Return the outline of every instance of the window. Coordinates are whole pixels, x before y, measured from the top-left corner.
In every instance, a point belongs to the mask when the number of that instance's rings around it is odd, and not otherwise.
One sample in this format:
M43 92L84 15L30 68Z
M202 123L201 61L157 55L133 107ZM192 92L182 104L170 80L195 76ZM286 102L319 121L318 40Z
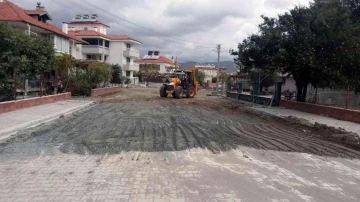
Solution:
M129 49L131 48L131 44L126 43L126 48Z
M105 41L105 47L109 48L109 41Z
M282 77L282 85L286 85L286 77Z
M104 61L107 61L107 56L104 56Z
M127 57L126 60L127 64L130 64L131 60L130 61L130 57Z
M130 71L126 71L126 77L130 77Z
M92 56L91 55L87 55L87 59L90 60L92 59Z

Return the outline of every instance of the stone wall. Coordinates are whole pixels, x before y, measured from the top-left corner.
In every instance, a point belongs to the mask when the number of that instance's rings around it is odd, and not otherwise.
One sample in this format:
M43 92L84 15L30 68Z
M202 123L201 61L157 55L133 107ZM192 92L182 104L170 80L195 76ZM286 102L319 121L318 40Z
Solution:
M67 100L71 98L71 93L69 92L67 93L65 93L54 95L39 97L32 98L14 101L2 102L0 104L0 113L3 113L20 109L29 107L41 105L55 102L60 101Z

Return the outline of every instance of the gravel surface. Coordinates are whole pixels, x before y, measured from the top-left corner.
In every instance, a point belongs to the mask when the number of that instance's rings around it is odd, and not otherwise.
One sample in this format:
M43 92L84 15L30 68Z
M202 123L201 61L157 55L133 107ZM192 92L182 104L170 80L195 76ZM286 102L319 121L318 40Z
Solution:
M205 148L215 154L233 149L240 145L260 149L293 152L300 152L325 156L355 158L360 158L359 147L348 145L340 141L345 134L339 134L337 130L332 131L300 124L295 121L277 119L249 112L245 105L222 98L204 96L205 92L200 93L195 99L177 99L169 98L165 99L159 98L157 91L152 89L128 89L126 93L103 98L97 98L98 103L89 109L78 112L72 116L58 119L56 122L27 131L4 143L0 144L0 154L12 154L27 155L43 153L55 154L60 152L64 153L87 154L117 154L122 152L135 151L157 152L162 151L177 151L195 148ZM336 135L340 138L327 138L330 134Z

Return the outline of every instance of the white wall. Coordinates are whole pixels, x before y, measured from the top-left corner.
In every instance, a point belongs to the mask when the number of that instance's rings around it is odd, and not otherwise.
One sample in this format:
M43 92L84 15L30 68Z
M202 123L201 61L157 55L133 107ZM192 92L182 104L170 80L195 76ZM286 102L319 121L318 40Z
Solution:
M90 30L95 30L94 27L96 27L98 32L103 33L101 34L106 34L106 27L102 25L94 24L71 24L71 22L68 26L70 31L71 30L75 30L71 27L74 27L76 31L77 30L84 30L85 27L89 28L87 29Z
M109 46L109 55L107 61L111 64L118 64L121 66L124 64L126 64L126 59L123 55L123 51L124 51L126 47L124 43L123 42L115 41L110 41Z
M289 90L291 92L296 91L296 81L291 77L288 78L287 77L284 85L282 85L282 89L283 91L285 90Z

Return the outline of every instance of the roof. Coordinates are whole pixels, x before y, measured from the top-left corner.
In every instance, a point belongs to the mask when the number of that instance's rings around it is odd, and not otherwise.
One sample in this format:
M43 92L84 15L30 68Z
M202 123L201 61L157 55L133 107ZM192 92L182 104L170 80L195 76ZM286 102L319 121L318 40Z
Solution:
M170 59L162 55L160 55L158 59L139 59L134 62L141 63L164 63L174 65L176 64ZM179 65L178 62L177 65Z
M197 69L202 70L215 70L218 68L214 67L196 67ZM226 70L226 68L222 68L224 67L220 68L220 70Z
M40 15L46 12L39 10L25 10L25 13L29 15Z
M106 35L96 31L92 30L77 30L75 31L69 31L69 33L74 34L72 35L80 37L83 36L93 36L102 37L111 40L122 40L126 41L127 40L131 40L139 43L142 44L141 42L137 40L132 38L125 35Z
M111 27L101 22L97 21L71 21L67 23L70 24L95 24L102 25L109 28Z
M7 0L4 0L0 5L0 21L12 21L23 22L28 23L34 26L50 31L62 36L75 40L82 43L86 42L82 40L77 37L69 35L65 33L58 27L54 25L47 23L42 22L37 20L33 18L29 15L27 14L26 10Z

